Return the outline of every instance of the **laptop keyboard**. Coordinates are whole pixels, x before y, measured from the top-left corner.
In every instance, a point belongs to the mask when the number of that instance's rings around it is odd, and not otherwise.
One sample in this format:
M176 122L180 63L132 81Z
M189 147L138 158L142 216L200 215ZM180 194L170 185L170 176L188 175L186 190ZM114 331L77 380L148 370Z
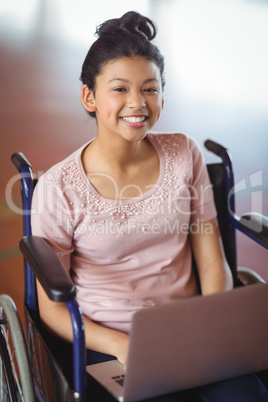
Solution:
M123 374L124 375L115 376L111 378L117 383L122 386L124 385L124 379L125 375Z

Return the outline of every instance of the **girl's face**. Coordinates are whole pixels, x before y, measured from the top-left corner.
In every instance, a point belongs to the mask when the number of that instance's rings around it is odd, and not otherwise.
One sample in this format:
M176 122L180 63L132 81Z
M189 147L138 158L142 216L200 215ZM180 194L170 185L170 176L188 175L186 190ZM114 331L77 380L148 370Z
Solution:
M109 62L104 66L100 74L96 79L96 85L95 94L84 85L82 91L82 102L88 111L95 111L98 125L98 135L109 135L110 140L112 135L120 136L126 140L131 141L138 141L144 138L148 132L155 124L159 118L163 105L163 100L160 71L154 62L150 61L143 57L137 57L131 58L123 57Z

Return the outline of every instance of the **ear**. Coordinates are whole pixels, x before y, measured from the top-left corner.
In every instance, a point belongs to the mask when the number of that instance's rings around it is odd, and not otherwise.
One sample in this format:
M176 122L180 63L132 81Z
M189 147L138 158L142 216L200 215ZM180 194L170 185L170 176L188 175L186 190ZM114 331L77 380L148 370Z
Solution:
M86 110L90 112L96 112L95 101L93 90L91 90L86 86L88 85L84 85L82 86L81 95L81 101Z
M164 107L164 98L162 96L162 111Z

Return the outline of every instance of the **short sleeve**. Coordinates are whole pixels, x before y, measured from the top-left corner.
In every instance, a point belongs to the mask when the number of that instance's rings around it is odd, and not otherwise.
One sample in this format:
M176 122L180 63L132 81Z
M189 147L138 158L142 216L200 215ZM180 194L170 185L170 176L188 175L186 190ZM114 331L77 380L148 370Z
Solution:
M205 163L203 155L199 145L198 145L196 141L191 138L188 138L189 148L191 154L192 160L192 182L190 187L191 195L191 209L192 213L191 218L191 223L206 221L214 218L217 216L216 207L215 207L213 190L208 173L207 167Z
M42 237L49 243L59 258L67 271L70 269L70 257L73 250L72 237L73 239L73 220L72 213L63 190L60 182L55 179L53 172L49 171L49 172L40 177L34 191L32 203L32 211L31 218L32 234Z

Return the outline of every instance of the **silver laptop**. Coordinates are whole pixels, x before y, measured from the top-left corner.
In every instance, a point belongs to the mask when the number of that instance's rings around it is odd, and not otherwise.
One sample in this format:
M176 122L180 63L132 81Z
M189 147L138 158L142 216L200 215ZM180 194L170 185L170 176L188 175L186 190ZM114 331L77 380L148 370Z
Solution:
M127 369L126 374L122 366L117 360L91 365L86 367L87 372L99 382L119 401L129 402L138 401L153 397L199 386L268 368L268 284L258 284L208 296L197 296L166 304L137 311L134 315L131 330Z

